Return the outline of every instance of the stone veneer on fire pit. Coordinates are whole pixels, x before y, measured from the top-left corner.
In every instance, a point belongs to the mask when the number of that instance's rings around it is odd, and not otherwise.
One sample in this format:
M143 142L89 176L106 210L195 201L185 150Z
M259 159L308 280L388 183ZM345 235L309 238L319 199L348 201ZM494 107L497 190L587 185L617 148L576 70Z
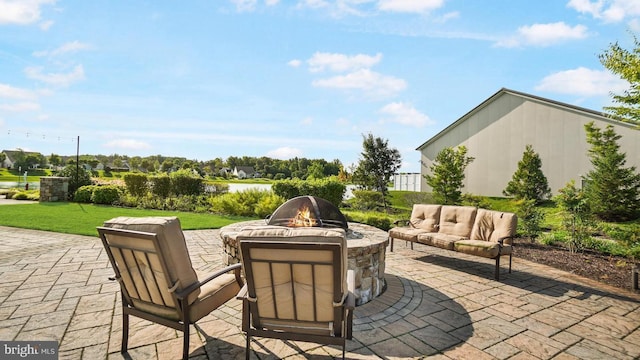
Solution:
M347 233L348 261L348 269L356 271L356 305L365 304L381 294L386 286L384 278L386 248L389 242L387 232L368 225L357 223L348 223L350 229ZM264 220L256 220L236 223L221 228L219 234L222 241L223 257L223 262L228 265L240 262L240 255L236 238L237 231L248 226L256 226L265 224Z

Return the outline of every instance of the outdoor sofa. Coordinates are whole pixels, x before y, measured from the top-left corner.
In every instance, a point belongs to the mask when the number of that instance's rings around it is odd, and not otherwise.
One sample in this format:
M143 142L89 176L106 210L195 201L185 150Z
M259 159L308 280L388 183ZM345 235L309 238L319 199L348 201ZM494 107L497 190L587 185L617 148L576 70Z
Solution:
M509 273L511 272L512 254L512 240L516 233L517 223L517 216L513 213L489 210L468 206L458 206L427 204L414 204L410 220L398 220L395 225L405 222L405 226L398 226L389 230L390 250L393 251L394 239L409 241L413 250L413 243L418 243L453 251L496 260L495 279L499 281L500 257L509 255Z

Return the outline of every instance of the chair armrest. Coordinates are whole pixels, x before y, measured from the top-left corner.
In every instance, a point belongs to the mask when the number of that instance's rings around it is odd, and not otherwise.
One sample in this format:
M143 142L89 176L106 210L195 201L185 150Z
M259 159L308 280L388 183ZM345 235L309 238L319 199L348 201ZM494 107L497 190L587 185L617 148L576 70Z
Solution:
M236 296L236 299L241 300L245 299L246 298L248 293L248 289L247 284L244 284L244 285L240 290Z
M242 281L239 275L241 267L241 263L237 263L224 268L214 273L203 280L195 283L187 287L176 293L177 299L183 299L187 297L191 293L205 284L213 280L218 277L231 271L236 272L236 279L240 279L239 283L242 285Z
M393 224L397 226L400 226L401 222L404 226L410 226L411 224L410 220L408 219L399 219L394 221Z
M348 293L344 303L344 306L349 309L354 309L355 307L355 271L353 270L348 270L347 273L347 287Z
M504 241L508 239L512 239L515 237L513 236L504 236L506 237L502 237L497 240L497 242L501 245L499 246L503 246L504 245ZM512 244L507 244L510 245Z

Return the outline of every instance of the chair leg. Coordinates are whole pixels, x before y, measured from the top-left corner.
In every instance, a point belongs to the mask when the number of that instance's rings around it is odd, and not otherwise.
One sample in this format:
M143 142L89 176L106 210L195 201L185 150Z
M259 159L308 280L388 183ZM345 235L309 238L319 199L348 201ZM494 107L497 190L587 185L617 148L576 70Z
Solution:
M246 340L246 344L245 355L246 360L249 360L250 358L250 336L247 332Z
M347 341L343 342L342 347L342 358L343 360L345 359L346 347L346 342Z
M511 273L512 263L512 254L510 254L509 257L509 273Z
M500 262L500 256L499 254L496 258L495 276L495 280L498 281L499 281L499 272L500 266L499 268Z
M389 236L390 244L390 252L393 252L394 244L394 238L390 237Z
M183 331L184 335L183 350L183 360L187 360L189 356L189 342L190 338L189 333L189 323L185 321Z
M122 353L126 353L127 351L128 345L129 323L129 314L124 311L124 306L123 308L123 312L122 331L121 352Z

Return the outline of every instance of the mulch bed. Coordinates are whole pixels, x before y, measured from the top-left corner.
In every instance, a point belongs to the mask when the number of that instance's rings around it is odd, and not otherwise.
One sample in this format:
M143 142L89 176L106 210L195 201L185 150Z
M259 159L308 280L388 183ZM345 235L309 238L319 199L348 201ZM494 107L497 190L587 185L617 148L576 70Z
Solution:
M577 253L572 253L567 249L561 247L532 243L527 239L516 239L514 242L514 256L534 262L547 265L610 285L628 290L631 290L632 282L632 269L635 265L627 259L622 257L604 255L588 251Z

